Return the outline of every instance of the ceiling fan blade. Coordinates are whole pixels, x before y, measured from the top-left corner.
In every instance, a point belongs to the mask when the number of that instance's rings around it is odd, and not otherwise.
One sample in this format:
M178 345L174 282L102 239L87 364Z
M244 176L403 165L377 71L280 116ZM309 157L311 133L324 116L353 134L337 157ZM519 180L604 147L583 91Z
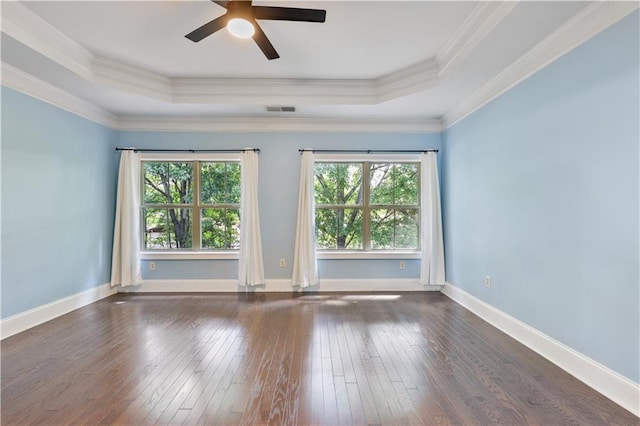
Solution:
M326 10L295 8L281 7L258 6L252 6L252 12L255 19L276 20L301 21L308 22L325 22L326 16Z
M227 9L227 5L229 1L225 0L210 0L213 2L226 9Z
M227 14L225 14L215 19L184 36L194 42L198 42L219 30L225 27L229 18Z
M255 32L253 36L252 36L254 40L259 47L268 59L271 60L276 59L280 57L279 55L257 22L253 18L252 22L255 28Z

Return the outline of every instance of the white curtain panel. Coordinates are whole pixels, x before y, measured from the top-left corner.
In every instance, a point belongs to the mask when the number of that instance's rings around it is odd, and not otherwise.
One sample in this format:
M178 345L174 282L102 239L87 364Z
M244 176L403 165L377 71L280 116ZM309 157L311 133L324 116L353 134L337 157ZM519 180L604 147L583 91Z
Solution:
M122 151L118 176L116 208L112 257L111 286L127 286L138 285L142 282L140 258L140 163L138 155L133 151Z
M421 196L422 204L420 221L422 258L421 262L420 283L426 285L445 285L445 269L442 226L439 184L436 156L434 152L422 153L421 164Z
M293 286L298 286L302 288L318 284L318 273L315 234L314 177L314 157L313 153L309 151L302 152L299 191L296 236L295 242L292 283Z
M252 286L265 284L263 257L261 235L258 195L259 162L257 153L248 148L242 155L241 164L241 191L240 214L240 244L238 268L238 276L239 284L247 289Z

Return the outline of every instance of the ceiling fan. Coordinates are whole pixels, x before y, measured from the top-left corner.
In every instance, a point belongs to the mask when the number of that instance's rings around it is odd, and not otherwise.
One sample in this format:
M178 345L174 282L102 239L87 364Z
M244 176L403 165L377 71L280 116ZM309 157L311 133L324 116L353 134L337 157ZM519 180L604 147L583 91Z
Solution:
M326 10L283 7L253 6L252 1L240 0L221 1L210 0L228 10L225 14L203 25L185 36L194 42L198 42L226 26L229 31L234 35L241 38L247 38L252 37L261 50L269 60L278 59L279 55L259 25L256 20L278 20L312 22L325 22Z

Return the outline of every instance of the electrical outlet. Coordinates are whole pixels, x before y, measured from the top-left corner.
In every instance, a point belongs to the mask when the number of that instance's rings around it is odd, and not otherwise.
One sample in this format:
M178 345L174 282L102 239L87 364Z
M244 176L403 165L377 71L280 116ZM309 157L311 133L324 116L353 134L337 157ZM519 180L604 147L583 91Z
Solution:
M150 262L149 265L149 270L150 270L154 271L156 268L156 263L154 262Z
M488 274L486 277L485 275L485 287L490 288L491 286L491 278Z
M279 266L282 268L284 268L286 266L286 262L284 258L281 258L279 262Z
M400 261L399 266L400 269L405 269L406 263L405 265L405 261Z

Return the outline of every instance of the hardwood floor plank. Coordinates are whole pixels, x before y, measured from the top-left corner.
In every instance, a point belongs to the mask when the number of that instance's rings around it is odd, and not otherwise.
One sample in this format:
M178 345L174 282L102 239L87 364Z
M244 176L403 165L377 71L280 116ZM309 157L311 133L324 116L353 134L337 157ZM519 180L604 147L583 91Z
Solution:
M188 425L348 425L381 424L408 425L456 425L523 424L640 425L639 419L439 293L307 294L256 293L252 294L118 294L1 341L1 413L3 425L129 424Z
M365 410L362 401L358 385L354 382L355 383L345 383L346 387L349 404L352 423L351 424L357 425L372 424L367 421L367 417L365 414Z
M345 330L347 338L347 342L353 366L360 397L364 411L367 424L380 424L381 422L377 404L371 386L370 388L368 373L366 372L361 359L361 353L357 344L355 336L352 330L351 324L345 324Z
M346 340L344 328L344 322L341 322L336 325L336 338L338 347L339 355L341 359L342 370L344 377L345 383L356 383L356 379L352 361L351 359Z
M338 408L336 398L336 393L334 377L332 367L331 359L323 356L320 361L322 374L323 402L323 413L322 415L323 421L329 424L338 424Z

